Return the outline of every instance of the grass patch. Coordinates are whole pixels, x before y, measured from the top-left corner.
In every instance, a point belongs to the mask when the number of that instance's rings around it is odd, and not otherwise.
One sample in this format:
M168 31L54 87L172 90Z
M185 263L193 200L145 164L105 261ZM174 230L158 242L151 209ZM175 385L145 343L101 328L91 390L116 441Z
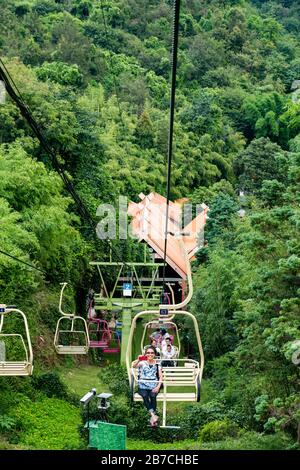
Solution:
M142 441L130 439L127 439L126 450L182 450L195 449L195 441L189 441L189 440L174 442L163 443L161 444L150 441ZM197 449L201 449L198 446Z
M5 438L1 436L0 439L0 450L30 450L28 446L23 445L19 444L20 445L9 443Z
M19 424L21 430L19 436L19 444L26 446L26 448L53 450L70 449L77 449L83 447L79 433L79 427L81 423L80 409L62 400L55 398L45 398L33 403L29 398L23 401L14 409L13 416Z
M129 450L278 450L295 449L293 442L287 435L281 432L271 435L266 435L254 432L245 432L239 439L229 438L221 441L202 443L199 441L186 440L159 444L151 441L143 441L128 439L126 449Z
M108 391L108 386L102 383L98 376L99 372L101 376L101 369L99 366L89 365L85 365L72 369L60 369L59 374L62 380L67 386L69 391L79 396L83 396L85 393L93 388L96 388L98 393L104 391Z

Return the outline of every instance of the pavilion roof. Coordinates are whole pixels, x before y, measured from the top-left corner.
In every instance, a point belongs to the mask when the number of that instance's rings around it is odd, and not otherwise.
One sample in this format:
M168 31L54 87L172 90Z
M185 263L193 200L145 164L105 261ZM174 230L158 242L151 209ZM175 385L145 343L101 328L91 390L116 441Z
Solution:
M166 262L184 279L186 278L186 264L179 241L175 235L178 232L183 234L182 239L185 245L189 259L192 259L199 247L199 243L198 236L203 232L206 221L208 208L205 204L200 204L201 212L182 229L182 204L188 200L184 199L177 202L169 202L168 223L167 248ZM154 250L157 258L163 258L164 254L165 237L166 198L154 192L152 192L146 196L142 193L138 195L142 202L136 203L130 202L128 206L128 214L132 217L131 226L132 232L140 241L144 241Z

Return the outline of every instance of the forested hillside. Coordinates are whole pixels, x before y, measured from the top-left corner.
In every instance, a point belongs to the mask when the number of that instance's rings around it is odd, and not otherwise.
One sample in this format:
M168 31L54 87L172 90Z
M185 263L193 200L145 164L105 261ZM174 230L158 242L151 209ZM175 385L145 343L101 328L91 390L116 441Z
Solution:
M178 417L182 425L181 437L208 442L240 437L255 447L294 448L300 443L299 368L292 359L299 346L300 245L299 240L300 212L300 3L296 0L183 0L181 8L171 198L189 197L192 202L209 204L210 209L206 232L207 246L200 251L193 266L195 292L192 309L199 322L206 358L205 377L207 390L204 404L192 406ZM23 1L1 0L0 56L60 162L96 221L96 209L101 202L116 204L119 194L136 201L139 193L154 191L165 195L168 133L173 0L33 0ZM68 281L75 291L69 293L69 305L76 292L79 309L92 277L87 265L92 257L107 259L107 245L96 241L46 154L9 96L0 107L0 249L42 270L36 271L0 253L0 303L17 304L28 316L34 344L36 379L0 378L0 429L4 444L38 448L78 448L81 444L78 435L54 443L39 434L25 434L37 409L44 410L46 397L51 401L54 413L66 413L76 428L79 413L76 401L53 376L53 387L47 388L42 376L60 363L52 347L52 338L58 316L59 282ZM139 255L137 244L133 240L113 243L118 256L128 261ZM113 420L128 424L128 406L121 395ZM129 430L133 437L141 437L132 415ZM259 445L259 433L271 443Z

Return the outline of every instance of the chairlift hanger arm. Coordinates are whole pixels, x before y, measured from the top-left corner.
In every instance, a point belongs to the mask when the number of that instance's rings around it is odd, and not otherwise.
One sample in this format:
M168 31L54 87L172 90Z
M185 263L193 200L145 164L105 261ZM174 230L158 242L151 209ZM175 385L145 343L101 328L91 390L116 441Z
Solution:
M174 291L170 283L168 282L167 281L167 285L171 292L172 300L173 305L175 305L175 300Z
M153 289L153 288L156 278L158 271L159 268L157 267L153 272L153 277L152 275L151 283L150 287L146 296L146 298L147 300L149 296Z
M66 282L62 283L60 283L62 286L60 294L59 307L59 312L64 316L71 317L75 315L76 314L69 314L65 313L62 309L62 305L63 293L68 283Z
M193 293L193 290L192 277L190 264L187 253L184 243L182 239L178 234L177 236L182 252L183 255L186 262L187 275L188 287L188 294L184 301L178 304L160 304L158 308L170 311L174 310L181 309L187 305L190 301L192 297Z
M101 288L102 286L105 292L106 297L109 298L109 294L103 277L101 269L99 264L97 264L97 268L101 281Z

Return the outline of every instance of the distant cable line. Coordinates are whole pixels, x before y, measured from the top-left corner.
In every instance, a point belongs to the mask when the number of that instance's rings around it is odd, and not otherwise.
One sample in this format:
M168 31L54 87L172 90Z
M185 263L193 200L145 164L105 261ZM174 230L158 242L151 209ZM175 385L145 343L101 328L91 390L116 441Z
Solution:
M74 187L69 177L61 165L55 153L46 140L40 127L36 121L30 109L23 99L23 98L18 88L6 67L1 58L0 59L0 77L3 81L7 91L10 96L17 105L22 115L25 119L38 139L43 148L51 158L52 164L62 179L67 190L72 197L76 204L79 212L84 220L87 222L98 242L101 240L96 236L95 225L96 222L89 211ZM112 252L116 252L110 240L106 240ZM116 255L117 262L122 263L118 255Z
M114 87L115 91L119 113L120 119L123 125L123 127L125 127L122 116L118 91L117 86L115 75L113 70L113 66L112 57L110 50L108 50L109 58L110 65L112 74ZM108 31L106 19L105 15L105 11L104 7L103 2L104 1L100 0L100 4L103 21L105 34L106 41L108 44Z
M64 182L66 188L76 203L79 211L83 218L94 228L94 221L75 189L69 177L59 162L55 153L46 140L40 127L34 118L30 109L25 103L19 91L12 78L1 59L0 60L0 76L5 84L6 90L11 97L17 104L22 114L37 137L45 151L50 156L54 167Z
M3 251L4 250L0 250L0 253L18 262L38 271L44 274L48 274L46 272L39 268L37 268L37 267L18 258L8 253Z

